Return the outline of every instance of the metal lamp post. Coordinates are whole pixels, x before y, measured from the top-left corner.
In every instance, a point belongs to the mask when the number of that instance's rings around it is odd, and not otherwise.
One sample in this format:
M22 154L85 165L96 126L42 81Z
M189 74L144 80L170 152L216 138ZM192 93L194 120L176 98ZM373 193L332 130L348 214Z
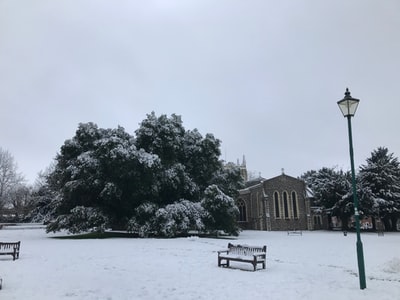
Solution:
M360 289L365 289L366 287L365 271L364 262L363 247L360 234L360 220L358 206L358 201L356 187L356 183L354 166L353 149L352 136L351 121L351 117L353 117L357 109L360 100L351 97L349 90L346 87L345 97L337 102L344 116L348 121L348 129L349 141L350 155L352 178L352 184L354 207L354 211L356 227L357 237L356 247L357 251L358 266L360 286Z

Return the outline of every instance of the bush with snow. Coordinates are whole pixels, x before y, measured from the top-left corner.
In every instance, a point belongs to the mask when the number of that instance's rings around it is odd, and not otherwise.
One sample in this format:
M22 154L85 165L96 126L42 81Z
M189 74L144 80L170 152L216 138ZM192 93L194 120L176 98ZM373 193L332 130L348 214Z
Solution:
M173 237L182 234L187 234L190 230L200 231L204 230L204 226L202 219L204 215L204 211L200 204L188 201L189 200L183 200L157 209L154 204L147 203L137 207L135 216L130 219L128 223L128 231L137 233L142 237L153 235L168 237Z
M155 234L154 225L154 216L159 207L153 203L146 202L137 207L135 210L134 216L130 218L127 224L127 231L130 232L137 233L141 237L146 237L151 234Z
M62 230L67 230L71 233L92 232L104 232L108 225L108 220L106 216L99 210L92 207L88 207L78 206L70 210L70 214L60 215L53 221L49 224L47 228L47 232L54 232Z

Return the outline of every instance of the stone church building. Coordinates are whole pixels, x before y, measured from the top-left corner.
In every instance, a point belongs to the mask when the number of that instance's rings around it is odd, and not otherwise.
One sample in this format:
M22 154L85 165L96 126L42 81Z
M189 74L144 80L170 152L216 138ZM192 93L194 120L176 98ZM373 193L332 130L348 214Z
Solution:
M283 230L311 230L318 229L321 224L320 216L315 214L314 210L311 206L311 200L306 185L304 181L287 175L282 171L281 175L268 179L260 177L246 182L246 187L239 191L239 195L236 200L240 213L238 221L240 227L244 229L274 231ZM243 162L240 166L243 178L247 179L247 172L244 158Z

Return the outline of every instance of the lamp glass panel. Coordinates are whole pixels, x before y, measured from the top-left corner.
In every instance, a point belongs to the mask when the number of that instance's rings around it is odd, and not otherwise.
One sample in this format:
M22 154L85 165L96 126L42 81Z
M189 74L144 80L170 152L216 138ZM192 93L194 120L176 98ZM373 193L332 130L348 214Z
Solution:
M357 109L359 101L358 99L345 99L343 100L338 102L338 104L344 116L346 117L350 115L350 116L354 116L355 113Z

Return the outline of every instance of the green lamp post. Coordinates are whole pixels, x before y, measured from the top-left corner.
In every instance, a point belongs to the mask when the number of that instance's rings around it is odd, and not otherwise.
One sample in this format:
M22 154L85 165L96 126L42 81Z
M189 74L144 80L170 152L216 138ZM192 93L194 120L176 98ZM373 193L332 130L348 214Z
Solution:
M360 219L358 207L358 201L356 187L356 183L354 166L353 149L352 136L351 121L351 117L353 117L357 109L360 100L351 97L349 90L346 87L345 97L337 102L341 111L348 122L349 147L350 151L350 155L352 178L352 184L354 207L354 212L356 227L357 239L356 244L358 264L359 277L360 285L360 289L365 289L366 287L365 271L363 249L363 245L361 240L360 229Z

